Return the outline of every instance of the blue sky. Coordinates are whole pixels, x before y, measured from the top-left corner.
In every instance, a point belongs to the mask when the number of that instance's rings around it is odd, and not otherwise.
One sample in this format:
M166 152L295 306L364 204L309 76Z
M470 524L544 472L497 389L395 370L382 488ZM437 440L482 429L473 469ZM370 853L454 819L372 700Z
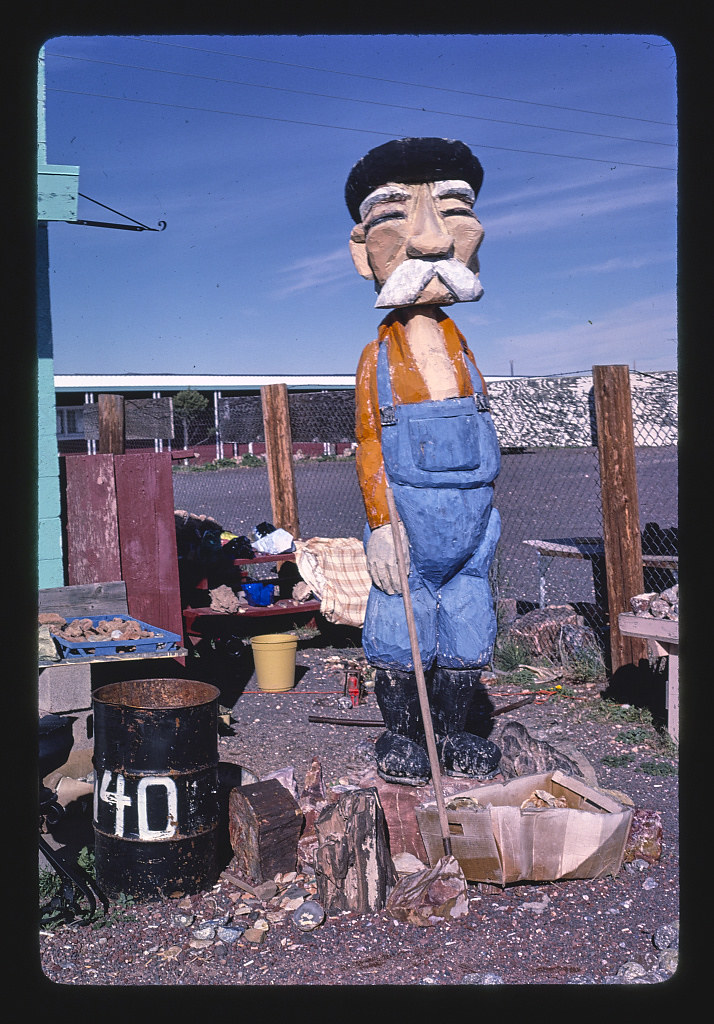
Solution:
M479 156L486 176L475 208L486 234L480 253L483 299L449 308L486 376L586 372L595 363L624 363L641 371L677 368L676 254L676 54L667 39L654 35L57 36L46 42L47 161L80 166L79 192L152 228L166 220L164 232L119 231L58 223L50 225L50 274L55 373L354 373L362 347L373 338L384 312L374 309L374 286L358 276L346 245L352 224L342 197L347 173L364 152L390 139L417 134L461 139ZM122 218L80 197L79 218L127 223Z

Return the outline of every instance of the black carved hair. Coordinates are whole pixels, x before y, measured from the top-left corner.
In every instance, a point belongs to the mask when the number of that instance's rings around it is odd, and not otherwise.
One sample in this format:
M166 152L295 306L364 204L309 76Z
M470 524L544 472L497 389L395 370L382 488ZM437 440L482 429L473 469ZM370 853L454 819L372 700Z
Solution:
M483 180L483 169L479 161L465 144L460 141L428 137L424 138L408 138L390 141L368 152L352 169L348 177L345 189L345 200L351 216L355 222L360 222L359 205L376 188L390 181L399 183L410 184L431 181L458 179L469 183L477 196Z

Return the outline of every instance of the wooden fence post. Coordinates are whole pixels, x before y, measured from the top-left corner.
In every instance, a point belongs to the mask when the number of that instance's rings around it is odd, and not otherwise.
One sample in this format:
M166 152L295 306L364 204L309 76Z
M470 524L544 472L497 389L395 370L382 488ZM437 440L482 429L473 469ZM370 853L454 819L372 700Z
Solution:
M287 387L284 383L261 386L261 396L266 447L266 458L268 470L273 523L278 528L286 529L296 540L300 536L292 451L292 442Z
M630 610L630 598L644 591L643 568L629 370L626 365L592 366L601 489L602 512L610 635L611 669L613 674L625 665L638 665L641 658L647 660L647 645L642 639L623 635L619 630L618 613Z
M125 430L124 399L122 395L108 394L99 394L98 400L99 439L98 444L98 454L104 454L121 455L125 454Z

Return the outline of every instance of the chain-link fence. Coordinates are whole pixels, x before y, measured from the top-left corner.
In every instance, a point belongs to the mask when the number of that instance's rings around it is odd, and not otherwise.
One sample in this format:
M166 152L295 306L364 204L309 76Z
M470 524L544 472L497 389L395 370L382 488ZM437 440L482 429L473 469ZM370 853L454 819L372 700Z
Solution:
M544 604L576 604L594 626L603 624L606 605L601 492L592 374L553 377L496 379L489 382L491 410L502 451L502 468L495 486L495 503L502 517L502 534L491 574L496 596L515 600L522 610ZM174 470L175 508L216 519L226 531L245 536L257 523L272 520L260 394L248 394L207 403L203 409L174 411L174 440L127 441L127 447L199 451L200 459L176 460ZM363 536L365 514L355 470L354 393L352 389L316 392L288 391L297 502L301 537ZM632 373L630 377L646 590L660 591L677 580L677 373Z
M631 374L631 381L639 508L642 536L645 591L658 593L677 582L678 528L678 394L676 373Z

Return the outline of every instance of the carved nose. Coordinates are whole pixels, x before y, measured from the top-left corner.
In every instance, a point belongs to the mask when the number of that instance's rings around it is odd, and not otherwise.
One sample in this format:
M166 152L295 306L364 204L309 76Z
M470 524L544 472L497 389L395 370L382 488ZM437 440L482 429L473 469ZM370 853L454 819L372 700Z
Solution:
M437 232L432 230L413 235L409 240L406 249L407 256L411 258L423 258L433 256L447 259L453 255L454 243L451 236L443 232Z

